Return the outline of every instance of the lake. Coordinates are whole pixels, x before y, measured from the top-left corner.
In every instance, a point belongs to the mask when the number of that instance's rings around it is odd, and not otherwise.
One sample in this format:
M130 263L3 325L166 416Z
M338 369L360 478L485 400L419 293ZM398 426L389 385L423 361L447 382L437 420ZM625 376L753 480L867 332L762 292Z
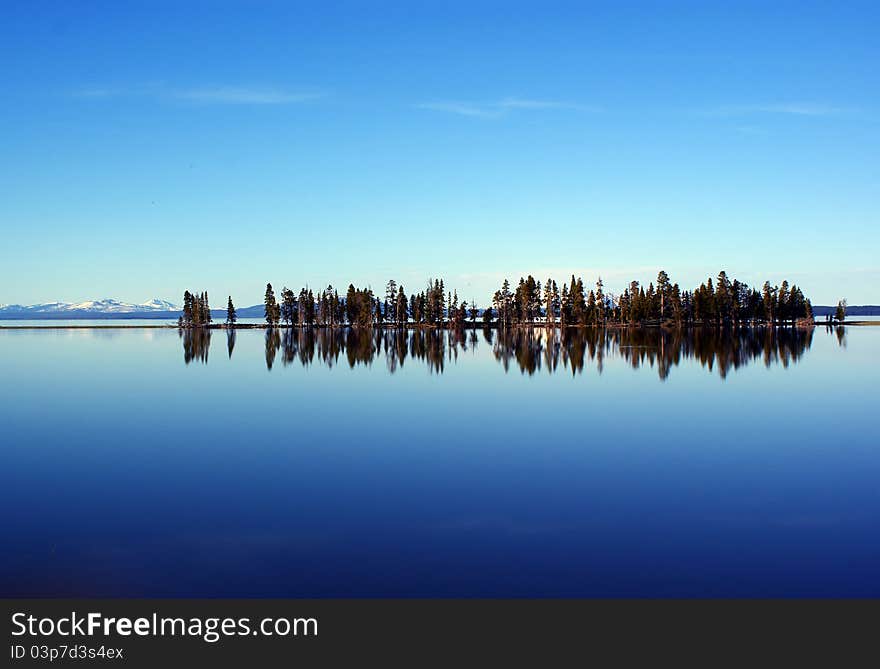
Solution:
M0 553L0 596L355 597L361 596L816 597L880 596L880 441L876 438L879 327L818 328L812 331L621 330L483 332L235 331L179 332L175 329L76 329L0 330L0 419L2 423L0 506L4 549Z

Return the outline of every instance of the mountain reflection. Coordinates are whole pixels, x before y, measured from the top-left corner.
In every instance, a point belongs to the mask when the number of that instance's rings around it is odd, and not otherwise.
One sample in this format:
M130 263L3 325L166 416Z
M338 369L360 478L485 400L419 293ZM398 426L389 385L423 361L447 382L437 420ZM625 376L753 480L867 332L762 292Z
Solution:
M666 379L673 368L685 360L693 360L723 378L732 371L756 361L767 367L779 364L785 367L797 362L810 347L814 329L776 328L705 328L683 329L629 328L546 329L392 330L347 328L279 329L265 330L265 363L270 371L279 360L282 366L319 364L331 367L338 364L371 365L378 360L383 361L390 373L395 373L412 359L433 373L443 373L446 365L455 363L460 355L485 347L506 372L517 370L524 374L551 373L578 374L593 366L601 375L608 360L619 358L635 370L645 366L656 369L660 379ZM211 330L190 329L180 331L186 364L196 360L207 364ZM231 359L236 338L235 331L227 331L227 350Z

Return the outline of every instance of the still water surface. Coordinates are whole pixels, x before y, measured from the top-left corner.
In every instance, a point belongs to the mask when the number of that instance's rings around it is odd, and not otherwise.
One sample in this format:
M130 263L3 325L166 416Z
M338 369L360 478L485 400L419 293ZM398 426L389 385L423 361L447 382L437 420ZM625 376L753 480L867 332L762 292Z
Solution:
M172 330L0 330L0 532L0 595L224 596L880 596L880 456L876 434L879 327L842 330L663 334L655 330L559 335L470 331L463 333L239 332L183 333Z

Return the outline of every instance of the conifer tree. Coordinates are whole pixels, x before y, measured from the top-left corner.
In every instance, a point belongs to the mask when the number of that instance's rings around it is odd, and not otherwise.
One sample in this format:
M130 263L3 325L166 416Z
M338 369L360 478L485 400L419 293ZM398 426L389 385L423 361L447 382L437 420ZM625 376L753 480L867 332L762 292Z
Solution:
M271 283L267 283L264 299L264 316L269 327L273 327L278 324L280 314L273 289Z
M507 327L511 324L513 296L510 290L509 280L505 279L498 297L499 305L498 304L499 317L502 327Z
M574 275L572 275L572 287L569 297L571 304L571 322L575 325L584 325L587 321L587 311L586 298L583 283L580 278L575 279Z
M398 296L397 285L394 279L390 279L386 285L385 306L386 321L395 326L398 326L397 317L397 309L391 305L396 305L396 301Z
M774 322L776 314L776 289L771 287L769 282L765 282L763 286L762 299L765 320L772 325Z
M670 283L668 275L664 270L660 270L657 279L657 290L660 300L660 320L664 319L666 316L666 303L670 289Z
M552 279L548 278L544 285L544 290L543 299L545 307L546 324L549 328L555 325L555 311L553 291L553 284Z
M408 301L407 300L403 285L399 285L398 292L396 299L395 310L395 325L398 327L405 327L408 319L407 308Z
M228 298L227 311L226 325L231 326L235 324L237 319L236 312L230 295ZM231 348L230 350L230 358L231 356Z
M281 320L288 326L292 326L296 318L296 312L297 306L296 297L292 290L284 287L281 293L281 299L280 312Z
M183 314L182 318L184 326L191 327L193 323L193 297L187 289L184 294L183 305Z
M378 325L382 325L383 321L383 316L382 305L379 299L377 297L375 300L375 304L374 323Z
M672 316L676 323L680 325L683 319L683 312L681 291L678 283L674 283L670 291L670 298L672 309Z
M604 285L601 277L599 277L596 286L596 293L595 300L596 298L597 320L597 324L601 325L605 325L606 299L603 289Z
M564 283L561 295L560 318L560 326L565 327L570 321L570 296L568 290L567 284Z
M784 279L778 290L776 300L776 318L783 326L789 317L789 299L790 297L788 281Z

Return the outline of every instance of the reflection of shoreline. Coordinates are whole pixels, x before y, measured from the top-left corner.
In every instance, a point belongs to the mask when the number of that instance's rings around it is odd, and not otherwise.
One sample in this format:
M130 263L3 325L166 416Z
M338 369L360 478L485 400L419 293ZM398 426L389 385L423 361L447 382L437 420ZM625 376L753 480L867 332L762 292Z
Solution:
M666 379L673 368L685 361L692 361L724 378L732 371L759 360L765 366L780 365L785 368L797 362L811 346L815 330L795 328L695 328L674 330L659 328L569 328L563 329L533 328L441 330L437 329L271 328L264 331L265 365L270 372L278 360L285 367L298 362L303 368L315 363L329 367L347 362L350 368L383 359L392 374L410 360L418 360L432 373L443 373L446 364L457 360L460 354L485 346L506 373L513 369L530 376L539 372L579 374L592 365L601 375L608 360L621 359L634 370L646 365L656 370L661 381ZM207 363L213 330L197 328L180 330L186 364L196 360ZM228 355L231 359L235 345L236 328L226 332ZM845 328L835 328L840 346L846 346Z

